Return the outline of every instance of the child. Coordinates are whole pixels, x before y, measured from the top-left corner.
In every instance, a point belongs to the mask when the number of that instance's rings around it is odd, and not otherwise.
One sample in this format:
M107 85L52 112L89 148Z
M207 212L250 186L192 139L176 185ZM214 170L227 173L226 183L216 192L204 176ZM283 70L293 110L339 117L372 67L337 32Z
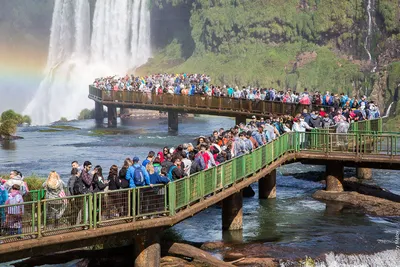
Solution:
M8 199L5 204L8 205L13 205L7 207L6 218L6 226L9 230L9 234L12 235L18 234L22 234L22 218L24 211L24 206L22 205L14 205L17 204L23 204L23 199L21 194L19 190L20 190L20 186L16 184L15 183L12 187L8 197Z

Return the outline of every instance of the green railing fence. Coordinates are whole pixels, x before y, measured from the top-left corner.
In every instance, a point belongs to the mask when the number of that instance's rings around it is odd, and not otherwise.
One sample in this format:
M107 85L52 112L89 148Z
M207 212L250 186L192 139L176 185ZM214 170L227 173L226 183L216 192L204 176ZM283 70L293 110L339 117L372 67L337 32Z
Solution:
M267 167L286 154L305 151L315 153L319 156L329 153L350 153L353 157L369 155L400 158L398 146L400 142L400 134L394 135L380 133L379 123L369 124L374 133L354 132L347 134L340 134L324 132L291 133L285 134L273 141L256 149L251 153L240 156L217 166L165 185L157 185L153 187L141 187L133 189L126 189L53 199L42 199L44 191L31 192L33 199L22 204L0 206L1 231L0 238L3 242L9 242L46 236L92 228L104 227L108 225L130 222L138 220L150 219L156 216L172 216L181 210L203 199L216 194L235 183L247 179L262 169Z

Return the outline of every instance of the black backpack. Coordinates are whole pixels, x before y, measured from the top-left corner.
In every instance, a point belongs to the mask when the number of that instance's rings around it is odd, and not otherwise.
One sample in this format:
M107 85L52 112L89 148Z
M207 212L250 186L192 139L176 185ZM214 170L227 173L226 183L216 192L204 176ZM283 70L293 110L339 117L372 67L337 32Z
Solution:
M83 182L82 178L82 174L78 177L77 177L74 183L73 187L73 191L74 195L78 195L85 194L86 192L86 188Z
M121 189L122 188L129 188L129 181L127 179L119 177L118 179L119 179Z

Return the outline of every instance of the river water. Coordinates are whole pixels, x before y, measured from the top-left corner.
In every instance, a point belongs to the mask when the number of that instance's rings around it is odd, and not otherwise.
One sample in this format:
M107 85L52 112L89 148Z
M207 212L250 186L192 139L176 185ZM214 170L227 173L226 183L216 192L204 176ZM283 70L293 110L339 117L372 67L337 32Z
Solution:
M244 214L242 235L236 236L223 234L221 230L221 209L217 206L211 207L199 214L176 225L169 230L184 239L194 242L225 241L230 247L241 248L248 246L272 257L290 259L303 258L307 256L327 259L320 266L390 266L388 259L400 261L399 253L395 245L400 229L400 217L372 217L348 208L338 212L334 211L334 206L312 199L311 195L316 190L323 188L321 183L314 181L315 176L324 171L324 166L314 166L295 163L279 168L277 174L277 198L273 200L257 200L257 185L253 184L256 197L244 199ZM93 120L71 122L67 124L81 129L77 130L54 132L39 132L46 127L19 127L17 135L25 138L2 145L0 149L0 173L7 173L13 169L18 169L25 175L34 174L45 176L52 170L56 170L64 180L68 180L71 161L78 160L80 164L89 159L94 165L102 165L105 174L112 164L122 165L124 158L138 156L142 161L149 150L160 151L164 145L175 146L180 143L194 141L195 137L211 133L215 129L231 127L235 122L231 118L208 116L181 119L179 126L179 133L174 135L167 132L167 119L138 120L131 122L129 126L119 126L118 130L109 135L99 135ZM399 172L386 170L374 170L372 182L389 190L400 195ZM215 251L216 256L222 256L223 251ZM75 266L74 261L65 265L55 266ZM302 179L295 179L303 172ZM363 255L379 253L368 257ZM351 176L352 169L346 170ZM346 254L356 254L352 258Z

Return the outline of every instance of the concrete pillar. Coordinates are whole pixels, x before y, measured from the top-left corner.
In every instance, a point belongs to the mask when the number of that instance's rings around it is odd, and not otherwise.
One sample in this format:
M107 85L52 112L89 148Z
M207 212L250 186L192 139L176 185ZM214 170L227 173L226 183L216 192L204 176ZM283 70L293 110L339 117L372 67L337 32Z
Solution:
M258 180L259 194L259 199L267 199L276 198L276 170L273 170L273 171L264 177Z
M101 125L103 122L104 116L103 105L101 103L97 102L95 102L95 120L97 125Z
M240 191L226 198L222 201L222 226L223 230L241 230L243 227L243 221L242 223L243 215L243 200L242 191Z
M222 236L222 240L223 238L224 243L243 243L243 230L237 230L233 231L223 231Z
M247 124L246 123L246 121L247 117L242 115L239 115L235 117L235 124L238 125L241 123Z
M178 118L178 112L172 111L168 111L168 131L178 131L178 127L179 123Z
M159 232L154 230L148 231L147 230L138 232L135 238L134 250L135 254L135 262L134 267L160 266L161 248L159 244L160 240Z
M117 112L116 107L110 106L108 106L108 126L111 127L116 127L117 125Z
M340 162L331 162L326 165L326 191L330 191L341 192L343 191L343 187L344 171L344 165Z
M372 169L370 168L362 168L358 167L357 169L356 167L356 177L359 179L372 179Z

